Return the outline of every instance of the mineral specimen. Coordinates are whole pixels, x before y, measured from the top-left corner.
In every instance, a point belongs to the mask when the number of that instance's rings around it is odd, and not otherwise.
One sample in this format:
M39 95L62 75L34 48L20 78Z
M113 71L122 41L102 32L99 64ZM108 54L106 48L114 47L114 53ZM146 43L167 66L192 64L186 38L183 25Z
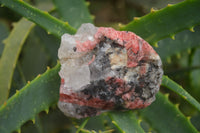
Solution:
M88 23L81 26L75 35L64 34L61 41L61 45L58 52L58 56L61 64L61 69L59 73L61 78L60 95L58 106L65 115L77 118L81 118L99 115L99 114L108 110L122 110L143 108L149 106L155 99L155 95L158 91L160 86L163 73L162 67L162 63L159 56L147 42L132 32L124 31L117 31L112 28L98 27Z

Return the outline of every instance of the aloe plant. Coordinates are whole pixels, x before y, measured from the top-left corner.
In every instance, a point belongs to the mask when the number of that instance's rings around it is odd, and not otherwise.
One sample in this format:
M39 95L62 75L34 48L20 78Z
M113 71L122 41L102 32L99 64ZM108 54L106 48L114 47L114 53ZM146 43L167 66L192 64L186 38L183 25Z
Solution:
M200 126L198 126L198 119L200 115L199 88L200 87L198 82L199 76L194 72L199 71L200 65L198 60L199 50L199 34L200 28L196 25L200 24L200 0L188 0L172 5L168 4L165 8L158 10L152 8L150 13L139 17L135 15L135 19L126 24L122 24L117 27L115 23L109 25L121 30L132 31L140 36L153 45L163 60L163 66L166 74L163 78L160 92L156 95L156 101L151 105L145 109L120 112L117 111L105 113L96 117L78 120L64 116L56 107L59 96L59 88L60 80L58 73L60 66L56 56L61 35L65 33L74 34L79 26L83 23L94 23L94 19L88 10L89 4L93 12L99 6L104 7L99 3L91 2L91 5L83 0L61 0L45 1L44 5L53 4L55 8L49 12L38 9L38 5L42 5L41 1L34 0L34 3L30 3L20 0L0 0L2 14L8 11L12 10L14 15L18 14L16 23L12 18L3 16L1 20L14 23L10 33L4 29L9 29L9 23L6 25L0 25L0 33L8 36L0 35L0 40L6 46L0 46L0 105L0 132L5 133L10 133L15 131L22 132L78 132L103 132L107 133L112 132L126 133L141 132L187 132L196 133L200 131ZM173 70L177 70L176 74L169 74ZM37 55L31 55L28 51L32 51ZM125 9L131 7L125 5Z

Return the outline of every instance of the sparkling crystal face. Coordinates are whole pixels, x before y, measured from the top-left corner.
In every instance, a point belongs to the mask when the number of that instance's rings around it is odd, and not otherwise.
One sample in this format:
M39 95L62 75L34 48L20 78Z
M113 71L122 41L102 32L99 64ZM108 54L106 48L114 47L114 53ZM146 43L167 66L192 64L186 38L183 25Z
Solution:
M61 45L59 49L58 54L61 64L61 69L59 73L61 77L60 96L58 107L68 116L77 118L81 118L99 115L99 114L108 110L122 110L143 108L149 106L155 99L155 95L158 91L160 86L163 73L162 67L162 63L159 56L147 42L132 32L121 31L117 31L111 28L97 27L91 24L83 24L79 29L75 35L64 34L61 41Z

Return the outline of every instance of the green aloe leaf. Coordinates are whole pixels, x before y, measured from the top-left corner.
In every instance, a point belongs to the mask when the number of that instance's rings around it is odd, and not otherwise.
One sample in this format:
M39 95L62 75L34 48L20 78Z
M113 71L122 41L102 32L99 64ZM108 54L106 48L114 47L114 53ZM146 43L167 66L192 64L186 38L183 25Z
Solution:
M38 45L42 45L44 47L47 54L52 62L51 64L54 64L52 65L53 67L56 63L58 58L57 56L58 52L58 49L60 45L60 39L59 39L52 35L48 35L45 30L37 26L34 29L35 34L38 35L35 37L39 39L41 43Z
M22 47L29 33L35 24L31 22L24 19L21 19L18 23L14 25L14 28L7 39L5 41L4 39L5 46L0 62L0 100L0 104L2 104L8 98L9 94L10 87L13 74L18 58Z
M66 21L72 26L75 28L79 28L82 23L93 23L92 18L89 12L87 7L87 3L83 0L54 0L54 2L60 15L62 20Z
M198 24L200 24L200 14L199 16L200 8L200 1L198 0L185 0L185 1L174 5L170 5L158 11L153 11L145 16L142 17L137 19L122 27L121 30L126 30L135 32L137 34L143 38L150 43L153 44L162 39L168 37L173 37L174 34L183 30L192 28L194 26Z
M26 81L30 81L33 79L40 73L40 74L45 72L47 66L49 61L48 59L50 59L46 51L45 50L43 42L42 42L38 36L38 33L36 33L36 27L38 27L39 26L35 26L32 30L28 37L21 53L22 56L21 57L19 61L19 62L21 66L22 72L26 80ZM54 65L52 66L55 66L57 62L57 60L56 60ZM57 51L57 49L54 50ZM50 45L49 46L50 48Z
M162 82L162 86L164 86L178 94L180 96L192 105L200 112L200 103L195 99L186 91L178 84L172 80L168 77L167 76L163 76Z
M200 88L199 90L200 86L200 81L199 83L200 75L200 69L195 69L197 70L193 70L191 73L190 77L192 80L191 81L192 87L195 89L193 91L197 94L197 98L200 99L199 92L200 94ZM199 61L200 53L200 49L197 49L194 54L193 59L192 65L195 66L200 66L200 59Z
M189 120L182 114L178 108L169 101L167 96L165 96L161 93L158 93L156 99L156 101L146 108L138 111L140 116L149 123L150 126L155 130L160 133L198 133L198 132L193 126Z
M109 113L109 115L111 119L113 124L118 128L121 133L144 133L144 131L140 125L140 122L139 121L133 113L132 111L127 111L125 112L113 112Z
M161 58L163 62L164 61L165 61L172 56L175 55L179 54L184 51L190 50L192 48L199 47L200 45L200 41L199 37L200 35L200 31L199 26L198 26L194 28L195 33L188 30L181 32L177 34L176 33L175 40L170 39L172 38L167 38L162 40L158 42L158 47L156 48L155 49Z
M1 57L4 47L3 41L6 37L7 39L7 37L9 34L9 28L7 24L5 22L1 21L0 22L0 57Z
M87 123L89 119L90 118L86 118L79 128L77 129L76 133L78 133L82 130L80 129L84 129L84 128Z
M40 75L39 75L32 81L25 86L25 87L18 91L4 104L0 107L0 132L3 133L9 133L16 130L20 130L21 125L25 123L26 121L31 120L35 121L35 117L39 112L44 111L44 110L48 112L49 107L56 103L58 101L59 93L59 85L60 79L58 75L58 72L60 68L60 64L57 64L53 69L49 70L47 70L44 74Z
M16 94L8 100L7 104L0 106L0 132L5 132L7 128L11 131L21 128L19 127L26 121L34 118L36 114L43 110L47 110L52 104L56 103L58 99L59 80L58 71L60 66L56 66L56 67L48 71L41 76L35 79ZM142 36L150 42L155 42L162 38L173 34L186 28L189 28L200 22L196 22L200 18L194 19L190 19L194 21L188 21L188 23L184 23L185 21L180 24L180 22L174 23L173 24L169 23L168 25L160 24L158 20L160 20L153 16L159 16L164 19L160 22L164 22L166 17L166 22L170 22L170 20L176 20L176 12L180 14L180 10L185 11L187 16L184 16L184 19L190 17L195 17L199 10L197 8L200 3L196 0L189 0L179 4L171 6L156 12L149 14L150 17L146 16L137 21L133 22L134 28L127 26L124 28L128 30L138 29L135 30L137 34ZM174 127L176 121L178 126L182 125L181 130L192 132L196 132L196 131L183 115L179 112L177 110L173 105L173 108L167 99L166 101L160 93L155 103L158 102L156 107L153 106L153 103L150 107L154 109L153 111L148 108L142 112L144 118L146 110L146 120L149 117L154 128L160 131L163 125L168 132L168 128L172 128L172 132L175 128ZM14 0L0 0L0 4L1 3L8 7L12 9L43 27L48 31L60 37L65 32L71 33L75 33L75 30L68 25L41 11L27 4L22 1ZM118 124L121 130L125 130L123 126L125 125ZM157 109L160 113L156 118L157 113ZM191 5L195 7L191 10ZM160 31L165 31L166 29L166 34ZM26 12L21 9L25 8ZM162 13L166 13L164 17ZM167 122L163 122L166 118ZM9 121L10 118L13 121ZM148 32L148 27L150 28ZM168 12L172 14L168 14ZM161 124L165 123L165 125ZM160 118L157 117L160 116Z
M0 4L2 4L7 7L10 8L23 16L39 25L48 31L48 33L56 35L58 37L59 37L65 33L68 33L73 34L77 31L67 23L64 22L52 16L47 12L46 11L42 11L28 4L21 0L0 0Z

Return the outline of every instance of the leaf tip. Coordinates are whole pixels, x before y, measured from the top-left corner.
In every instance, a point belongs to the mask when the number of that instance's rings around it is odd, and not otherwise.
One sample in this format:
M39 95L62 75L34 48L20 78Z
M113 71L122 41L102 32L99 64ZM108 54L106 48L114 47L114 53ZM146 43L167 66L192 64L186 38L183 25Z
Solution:
M51 67L47 66L47 71L51 69L49 68Z
M44 14L48 15L49 13L46 11L44 11Z
M175 40L175 34L171 35L170 34L170 38L173 40Z
M24 1L22 0L18 0L20 3L24 3Z
M136 21L140 20L140 17L134 17L133 20Z
M152 7L150 10L151 13L155 13L157 10Z
M187 116L188 121L192 120L191 119L191 116Z
M181 58L181 54L179 53L177 53L176 56L179 60Z
M167 7L169 7L173 6L173 4L168 4Z
M187 53L190 54L191 54L192 50L189 48L188 50L187 48Z
M30 120L33 122L31 123L35 124L35 118L34 118Z
M115 125L116 125L118 124L114 121L111 122Z
M49 109L48 108L44 110L47 115L49 113Z
M20 93L19 92L19 90L16 90L16 94Z
M159 43L155 42L151 44L153 45L153 46L157 48L158 48L158 44Z
M20 128L16 130L17 133L21 133L21 129Z
M95 18L95 16L94 15L90 15L91 19L94 20Z
M86 1L85 4L87 7L90 6L90 2L88 1Z
M3 106L5 107L7 104L6 100L5 102L4 100Z
M6 5L2 4L1 3L0 7L4 7Z
M195 32L194 27L190 27L189 30L189 31L194 32Z
M169 57L167 57L167 63L171 64L169 63L171 63L171 58Z
M124 26L122 23L118 23L118 27L121 28Z
M167 93L165 94L164 95L168 100L169 96L169 93Z
M42 74L38 74L36 78L39 78L41 75Z
M140 117L138 120L138 124L140 125L142 121L142 119Z
M178 109L179 109L180 104L178 103L174 105L176 106L175 107Z
M151 132L153 131L153 128L151 127L149 127L148 132L152 133Z
M69 22L67 21L64 23L67 25L69 25Z

